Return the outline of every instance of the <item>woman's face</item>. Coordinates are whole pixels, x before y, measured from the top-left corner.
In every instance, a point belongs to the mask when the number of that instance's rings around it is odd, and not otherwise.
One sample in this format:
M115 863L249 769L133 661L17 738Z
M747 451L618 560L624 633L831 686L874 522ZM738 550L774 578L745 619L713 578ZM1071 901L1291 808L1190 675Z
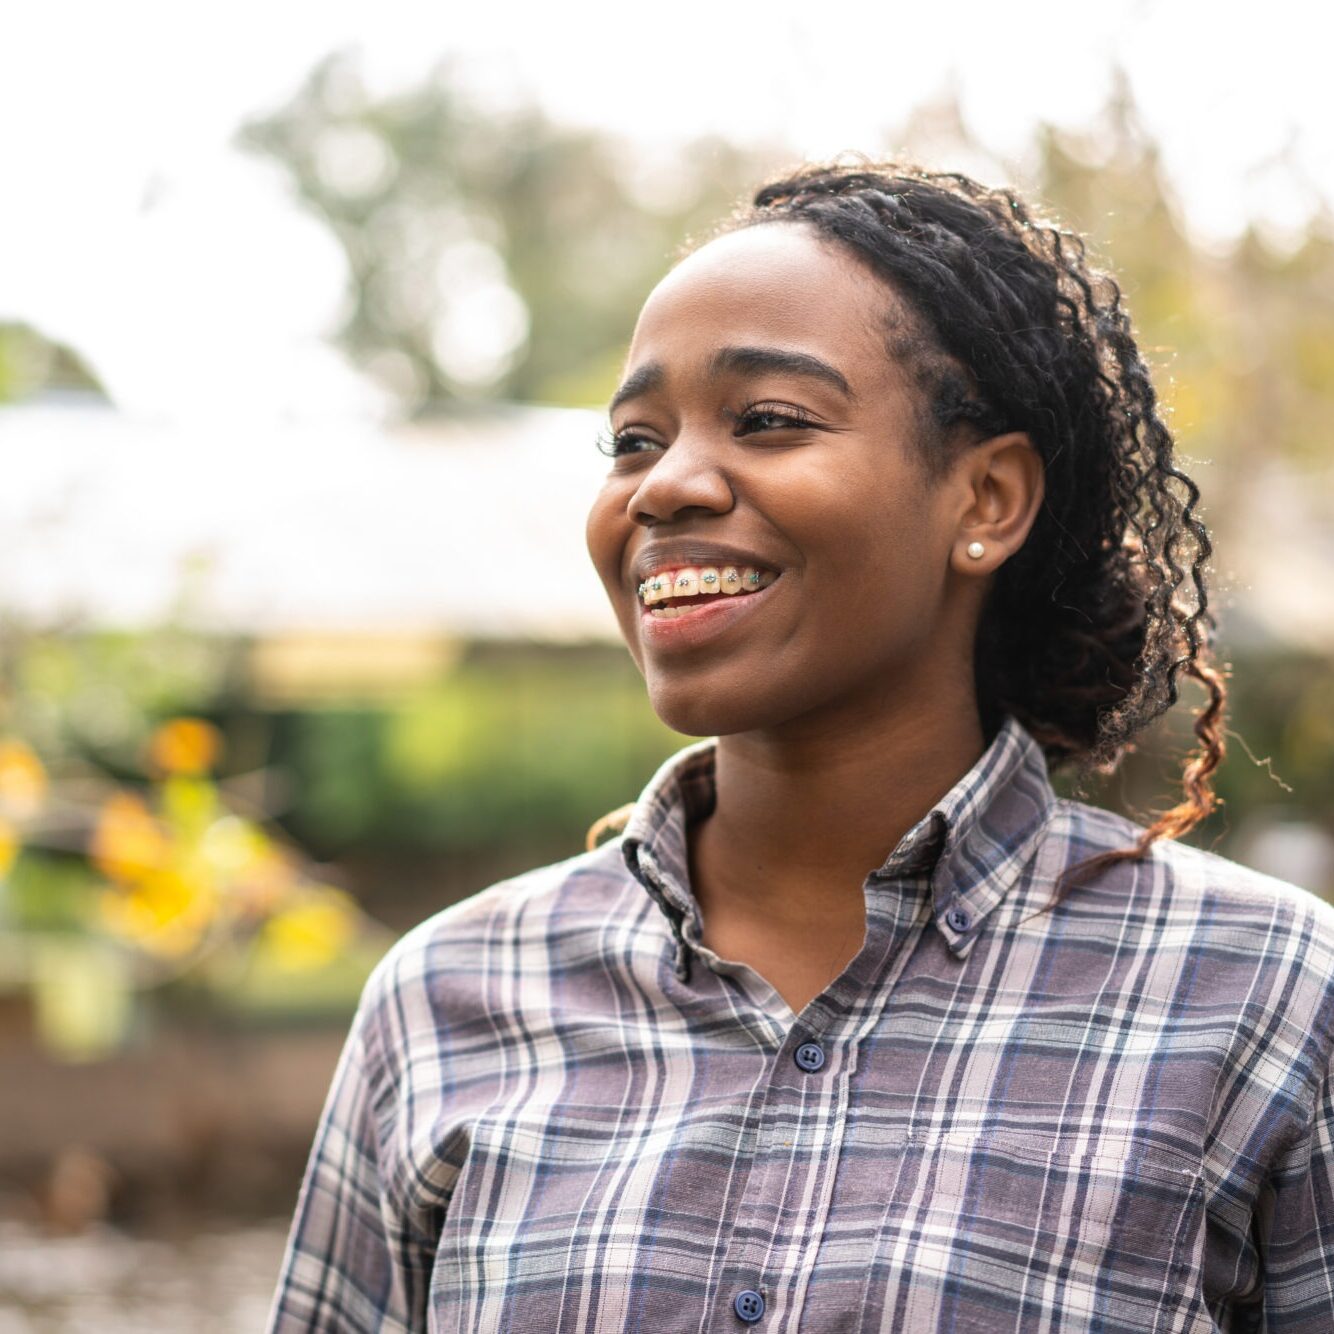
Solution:
M916 456L913 388L887 355L883 321L894 295L856 262L801 223L764 224L722 236L687 257L651 292L637 323L609 423L620 448L587 520L587 546L659 717L686 735L718 735L840 718L855 727L917 698L939 698L942 672L968 672L974 618L949 610L959 579L950 573L951 554L960 542L961 492L947 480L930 486ZM665 616L643 605L638 586L658 575L674 590L684 569L683 592L722 587ZM732 568L744 580L752 567L761 579L736 592Z

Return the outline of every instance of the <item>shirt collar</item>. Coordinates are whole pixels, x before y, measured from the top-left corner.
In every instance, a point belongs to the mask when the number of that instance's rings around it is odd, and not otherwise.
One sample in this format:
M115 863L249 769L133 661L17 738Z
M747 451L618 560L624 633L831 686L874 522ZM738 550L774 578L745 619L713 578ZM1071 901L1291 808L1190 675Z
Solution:
M1055 801L1042 748L1017 719L1008 714L981 757L900 840L881 866L870 872L872 881L890 881L920 874L930 877L933 921L955 957L966 958L985 919L1004 898L1036 851ZM689 976L689 947L681 932L686 918L699 918L699 907L689 889L687 827L713 810L716 737L683 748L664 761L643 790L624 829L621 846L626 865L669 920L677 944L677 974Z

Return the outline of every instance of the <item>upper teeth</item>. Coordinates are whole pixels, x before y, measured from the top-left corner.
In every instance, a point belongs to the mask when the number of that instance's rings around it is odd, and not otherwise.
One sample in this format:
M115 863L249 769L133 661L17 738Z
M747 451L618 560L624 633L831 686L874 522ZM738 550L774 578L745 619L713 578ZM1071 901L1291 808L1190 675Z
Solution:
M643 605L649 605L670 598L716 594L720 592L731 595L744 591L756 591L771 584L778 576L775 572L748 567L727 566L720 567L686 567L674 570L662 570L651 575L638 585L638 593Z

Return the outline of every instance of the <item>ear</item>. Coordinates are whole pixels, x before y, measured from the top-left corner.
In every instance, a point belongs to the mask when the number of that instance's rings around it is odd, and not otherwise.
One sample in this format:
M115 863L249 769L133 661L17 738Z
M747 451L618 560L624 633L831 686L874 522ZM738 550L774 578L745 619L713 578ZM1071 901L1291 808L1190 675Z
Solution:
M1045 493L1044 467L1039 453L1025 432L1009 432L965 449L955 464L952 489L957 497L956 526L950 561L956 571L974 575L992 573L1022 546L1035 520Z

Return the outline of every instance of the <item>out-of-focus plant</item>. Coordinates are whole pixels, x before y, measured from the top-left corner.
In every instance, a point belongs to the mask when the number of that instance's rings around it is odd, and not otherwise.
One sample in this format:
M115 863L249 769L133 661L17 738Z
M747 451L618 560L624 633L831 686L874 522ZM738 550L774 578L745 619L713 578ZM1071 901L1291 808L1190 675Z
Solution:
M40 392L55 390L105 395L101 385L76 352L64 344L55 342L27 324L0 320L0 403L19 401Z
M0 739L0 906L15 932L33 999L37 1036L56 1054L75 1058L99 1055L123 1043L132 1026L132 993L190 976L221 984L242 981L256 970L270 975L313 973L359 951L363 970L391 936L362 912L355 900L254 819L232 809L212 775L224 748L221 732L204 718L176 717L155 728L144 747L145 790L109 782L93 803L65 803L35 751L18 737Z
M302 844L330 858L419 856L453 862L500 853L518 870L538 857L562 857L581 848L584 832L595 817L633 797L662 760L684 742L652 714L640 678L625 650L473 644L446 679L421 685L379 705L308 708L287 712L274 726L270 753L289 778L294 797L284 822Z
M26 743L14 738L0 739L0 879L6 875L17 856L19 848L19 823L33 817L42 806L48 789L48 781L45 769L37 755Z

